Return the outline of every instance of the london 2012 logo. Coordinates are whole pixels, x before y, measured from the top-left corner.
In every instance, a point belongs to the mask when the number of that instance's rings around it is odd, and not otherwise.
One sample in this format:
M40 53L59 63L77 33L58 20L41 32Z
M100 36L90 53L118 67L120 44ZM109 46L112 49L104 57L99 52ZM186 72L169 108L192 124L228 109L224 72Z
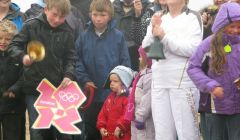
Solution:
M37 119L35 121L32 127L32 128L37 129L45 129L50 128L51 125L55 126L61 133L70 134L79 134L82 132L73 124L75 124L82 121L82 120L79 114L78 109L79 108L81 104L83 104L86 99L85 95L83 93L75 81L71 82L67 87L63 89L61 85L57 88L54 87L47 79L43 79L39 85L38 85L37 89L40 93L40 94L34 105L39 115Z

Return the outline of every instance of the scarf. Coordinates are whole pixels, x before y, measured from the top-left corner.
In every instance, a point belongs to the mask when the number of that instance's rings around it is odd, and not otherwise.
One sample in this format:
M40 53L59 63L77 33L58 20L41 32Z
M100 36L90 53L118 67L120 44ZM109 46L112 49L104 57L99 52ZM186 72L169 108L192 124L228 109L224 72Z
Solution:
M127 109L124 116L125 119L131 121L135 119L135 115L134 117L135 111L135 93L137 85L138 82L141 76L141 74L140 76L141 72L139 72L134 80L132 85L132 89L130 94L128 98L128 102Z

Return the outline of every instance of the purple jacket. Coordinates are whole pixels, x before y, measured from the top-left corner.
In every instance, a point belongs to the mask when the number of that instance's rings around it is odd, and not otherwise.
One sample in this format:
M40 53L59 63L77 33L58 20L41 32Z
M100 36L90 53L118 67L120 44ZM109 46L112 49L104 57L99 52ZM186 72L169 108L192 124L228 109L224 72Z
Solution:
M208 54L210 54L210 49L211 41L214 35L209 37L202 41L196 52L190 59L189 66L187 71L189 76L202 93L200 94L209 94L215 87L219 86L223 87L224 91L224 98L218 98L214 99L210 96L212 102L208 109L211 109L211 112L219 114L230 114L228 115L240 113L240 91L238 90L233 82L240 77L240 40L236 43L232 43L228 40L225 40L226 44L230 42L232 47L232 51L227 54L227 62L224 66L224 71L221 75L217 75L212 72L208 70L206 75L201 67L205 57ZM224 27L230 23L230 22L240 20L240 5L236 3L227 3L222 5L217 15L212 28L213 32L216 33L220 29ZM204 100L200 100L200 106L209 103L208 99L206 97ZM208 64L212 63L211 62L211 54L209 60Z

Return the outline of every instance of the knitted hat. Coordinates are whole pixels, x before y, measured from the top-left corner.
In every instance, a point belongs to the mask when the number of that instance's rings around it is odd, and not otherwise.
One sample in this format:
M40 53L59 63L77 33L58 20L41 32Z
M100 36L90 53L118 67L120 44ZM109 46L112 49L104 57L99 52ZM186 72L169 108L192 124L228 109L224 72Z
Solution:
M217 14L212 27L212 32L215 33L222 28L234 21L240 21L240 4L233 2L228 2L223 4L222 4Z
M110 75L113 74L117 74L121 81L127 89L128 88L129 88L135 76L135 72L131 69L125 66L121 65L117 66L109 73L107 80L104 85L104 88L109 88L110 86Z
M144 47L143 49L141 45L138 50L140 56L145 60L146 60L147 64L147 68L148 66L150 68L152 64L152 60L148 58L146 53L144 49Z

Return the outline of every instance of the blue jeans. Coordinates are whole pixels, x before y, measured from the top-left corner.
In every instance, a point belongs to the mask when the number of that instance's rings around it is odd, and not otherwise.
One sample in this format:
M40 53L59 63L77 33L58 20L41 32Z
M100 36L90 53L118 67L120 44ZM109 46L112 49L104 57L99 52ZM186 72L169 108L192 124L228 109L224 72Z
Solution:
M30 138L32 140L53 140L53 131L52 133L51 129L33 129L32 126L36 119L37 119L38 115L38 114L34 106L35 101L37 100L38 96L34 95L26 94L25 99L26 104L28 112L29 118L29 122Z
M240 114L228 115L223 115L208 113L205 114L206 124L206 128L209 133L209 140L239 140L240 138Z

